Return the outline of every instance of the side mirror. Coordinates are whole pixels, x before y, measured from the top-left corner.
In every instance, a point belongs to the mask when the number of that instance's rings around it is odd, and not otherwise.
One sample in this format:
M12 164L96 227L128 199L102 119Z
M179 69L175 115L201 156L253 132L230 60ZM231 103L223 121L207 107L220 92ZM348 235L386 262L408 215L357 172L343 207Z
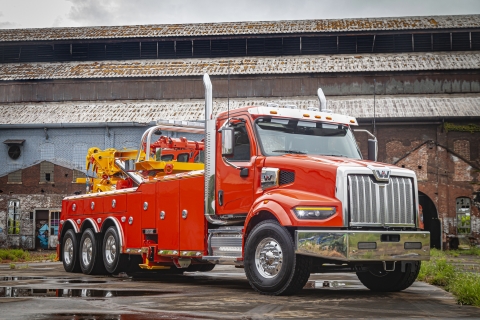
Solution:
M373 161L377 161L377 140L372 139L368 139L368 159Z
M221 129L222 143L222 156L230 156L234 154L234 148L233 150L234 144L234 129L230 127L225 127Z

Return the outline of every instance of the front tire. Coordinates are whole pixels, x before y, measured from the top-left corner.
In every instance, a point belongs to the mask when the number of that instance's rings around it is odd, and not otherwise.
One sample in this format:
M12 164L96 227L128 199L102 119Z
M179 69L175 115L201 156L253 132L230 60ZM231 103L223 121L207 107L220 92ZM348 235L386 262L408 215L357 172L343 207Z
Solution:
M405 272L401 272L401 263L396 263L394 271L387 272L380 269L376 269L365 272L357 272L357 276L364 286L373 291L380 292L396 292L404 290L411 286L415 281L420 270L421 262L419 261L413 261L405 265Z
M291 295L302 289L308 280L311 268L311 259L305 256L295 254L293 239L286 229L278 224L276 220L266 220L255 226L247 238L245 246L245 271L247 278L254 289L262 294L275 295Z
M62 245L62 258L63 264L65 271L77 273L81 271L80 266L78 259L79 254L78 253L78 243L76 235L74 231L70 228L65 234L63 238Z
M91 228L85 230L80 241L80 250L79 254L80 262L80 266L83 273L88 275L93 274L101 274L105 271L102 260L102 257L99 253L99 243L96 238L95 234Z

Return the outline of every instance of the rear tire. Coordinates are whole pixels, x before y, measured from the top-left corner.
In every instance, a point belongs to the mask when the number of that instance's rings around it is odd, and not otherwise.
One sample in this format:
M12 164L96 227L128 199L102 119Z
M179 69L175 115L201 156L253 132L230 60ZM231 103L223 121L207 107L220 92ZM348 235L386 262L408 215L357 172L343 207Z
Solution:
M91 228L85 230L80 241L79 260L81 269L83 273L88 275L93 274L104 274L105 270L100 253L99 241Z
M365 272L357 272L357 276L364 286L373 291L380 292L396 292L407 289L409 287L414 283L420 270L421 262L419 261L413 261L405 265L405 272L401 272L401 263L397 262L395 266L395 271L388 272L378 269Z
M103 240L102 249L102 254L104 265L106 271L112 274L117 274L121 272L125 272L128 270L129 264L127 260L128 256L121 254L120 242L118 233L116 227L109 227L105 233Z
M70 228L65 234L63 238L62 245L62 258L63 264L65 271L77 273L81 271L81 270L78 258L79 254L78 253L78 244L77 237L74 231Z
M291 295L302 289L308 280L310 273L312 260L308 257L295 254L293 239L286 229L278 224L276 220L266 220L255 226L247 238L245 246L245 262L244 266L246 275L253 289L263 294L274 295Z

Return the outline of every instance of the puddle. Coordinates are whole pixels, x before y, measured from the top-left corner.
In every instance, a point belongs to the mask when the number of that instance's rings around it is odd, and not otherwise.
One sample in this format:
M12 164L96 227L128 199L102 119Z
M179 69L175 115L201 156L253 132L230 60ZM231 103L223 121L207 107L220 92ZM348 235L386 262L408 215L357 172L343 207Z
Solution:
M340 280L342 281L332 280L310 280L305 284L304 289L351 289L359 287L362 287L353 281L346 281Z
M48 278L44 277L35 277L31 276L33 277L0 277L0 281L11 281L28 280L44 280Z
M84 297L99 297L106 298L117 297L140 296L147 296L167 294L173 293L175 292L164 292L140 290L136 291L130 290L111 290L89 289L38 289L19 287L0 287L0 297L10 297L14 298L19 297Z
M58 282L60 283L73 284L79 284L77 283L86 284L92 284L107 283L107 281L97 280L62 280Z
M205 317L203 317L178 316L178 315L153 313L141 314L77 314L57 313L59 314L40 315L34 319L41 320L39 319L58 320L138 320L171 319L201 319Z

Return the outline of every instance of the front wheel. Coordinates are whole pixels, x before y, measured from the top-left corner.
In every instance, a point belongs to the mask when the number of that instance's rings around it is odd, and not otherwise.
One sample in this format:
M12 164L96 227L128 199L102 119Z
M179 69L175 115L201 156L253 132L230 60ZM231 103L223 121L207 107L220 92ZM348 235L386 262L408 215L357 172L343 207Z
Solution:
M373 291L380 292L397 292L406 289L412 285L416 279L420 270L421 262L419 261L413 261L406 264L404 272L401 271L401 263L397 262L394 271L385 271L379 268L364 272L357 272L357 276L364 286Z
M289 295L301 290L310 277L311 259L305 256L296 255L294 251L294 244L291 236L286 229L273 220L268 220L260 223L253 228L246 241L245 248L245 271L247 278L254 289L262 294L275 295Z

